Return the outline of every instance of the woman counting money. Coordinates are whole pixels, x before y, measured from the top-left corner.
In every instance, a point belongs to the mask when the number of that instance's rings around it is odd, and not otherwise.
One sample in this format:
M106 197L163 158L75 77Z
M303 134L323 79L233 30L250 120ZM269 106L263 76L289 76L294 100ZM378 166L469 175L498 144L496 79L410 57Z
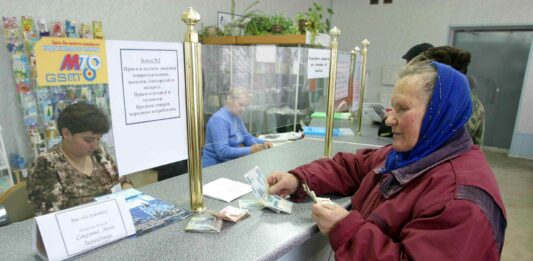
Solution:
M449 66L431 61L421 55L411 61L403 70L394 88L391 100L393 109L388 115L386 124L392 127L393 135L392 145L377 149L365 149L352 153L338 153L331 159L320 159L294 169L287 173L275 172L266 179L270 185L269 194L290 195L294 201L301 200L307 195L300 184L307 184L317 195L336 193L346 196L352 195L351 209L347 210L337 205L318 202L312 206L312 216L321 232L328 237L337 260L498 260L503 246L506 223L505 210L495 178L483 154L478 147L473 145L465 126L473 108L466 76Z

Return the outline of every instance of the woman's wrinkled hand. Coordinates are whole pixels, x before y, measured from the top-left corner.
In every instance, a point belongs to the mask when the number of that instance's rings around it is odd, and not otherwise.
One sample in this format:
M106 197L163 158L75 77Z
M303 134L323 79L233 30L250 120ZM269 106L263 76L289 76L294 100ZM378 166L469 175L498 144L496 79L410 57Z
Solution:
M271 194L275 194L284 197L294 193L299 185L299 181L294 175L284 172L276 171L266 178L269 185L269 190L267 191Z
M261 151L266 148L262 145L264 144L253 144L251 147L251 153L253 153L251 154L256 153Z
M315 203L312 207L312 217L317 224L322 234L328 236L331 230L338 222L346 217L349 213L349 211L342 207L338 205L325 203Z

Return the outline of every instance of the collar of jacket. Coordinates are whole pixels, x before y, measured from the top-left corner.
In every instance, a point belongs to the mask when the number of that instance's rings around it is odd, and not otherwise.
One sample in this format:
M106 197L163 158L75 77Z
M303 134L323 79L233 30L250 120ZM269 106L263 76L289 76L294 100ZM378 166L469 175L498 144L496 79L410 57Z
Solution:
M432 168L444 162L454 158L471 149L472 145L473 145L472 140L464 127L463 130L454 137L446 144L442 147L434 152L414 163L399 169L393 170L389 173L385 174L374 174L377 175L384 175L381 180L380 185L380 193L386 198L388 198L399 191L412 181L425 173ZM381 166L374 170L375 173L379 173L379 170L383 168L385 161L379 165Z

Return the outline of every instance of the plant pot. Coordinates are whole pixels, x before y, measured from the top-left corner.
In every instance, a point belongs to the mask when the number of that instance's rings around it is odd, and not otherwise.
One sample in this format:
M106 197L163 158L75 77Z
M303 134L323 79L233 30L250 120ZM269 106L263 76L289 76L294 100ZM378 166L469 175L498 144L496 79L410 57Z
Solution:
M304 34L306 32L306 28L307 20L305 19L299 19L298 22L298 26L300 33Z
M217 35L217 27L215 26L208 26L206 29L207 36L212 37L218 36Z
M243 29L242 27L237 25L238 26L232 25L234 26L231 26L230 32L232 36L241 36L242 34Z
M278 24L273 24L271 27L271 33L274 34L282 34L284 29L282 25Z

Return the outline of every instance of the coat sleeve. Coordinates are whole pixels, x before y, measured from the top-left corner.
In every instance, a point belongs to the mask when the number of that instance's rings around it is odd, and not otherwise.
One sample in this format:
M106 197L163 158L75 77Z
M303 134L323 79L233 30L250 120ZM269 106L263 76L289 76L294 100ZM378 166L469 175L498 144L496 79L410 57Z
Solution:
M379 217L371 216L365 220L358 211L351 211L349 215L338 223L330 232L329 239L336 256L336 260L499 260L499 255L490 224L480 208L474 203L464 200L452 200L444 204L438 204L415 214L414 218L406 224L402 230L399 238L390 238L378 227Z
M224 160L228 160L238 158L250 154L251 150L249 147L234 147L230 146L228 140L229 140L230 126L225 120L219 117L212 117L208 122L207 129L208 135L210 135L213 143L214 150L218 158Z
M365 175L371 172L374 166L377 166L385 154L381 150L367 149L363 149L353 153L339 152L331 159L323 158L301 166L288 172L295 175L302 182L306 182L309 186L317 195L328 194L339 194L345 196L350 196L354 194L359 187ZM298 190L295 195L306 195ZM299 190L303 190L300 186Z
M44 157L38 157L29 171L27 187L26 189L29 199L32 204L37 215L42 215L64 209L64 204L67 199L63 191L63 186L60 181L59 176L55 167L54 164Z

